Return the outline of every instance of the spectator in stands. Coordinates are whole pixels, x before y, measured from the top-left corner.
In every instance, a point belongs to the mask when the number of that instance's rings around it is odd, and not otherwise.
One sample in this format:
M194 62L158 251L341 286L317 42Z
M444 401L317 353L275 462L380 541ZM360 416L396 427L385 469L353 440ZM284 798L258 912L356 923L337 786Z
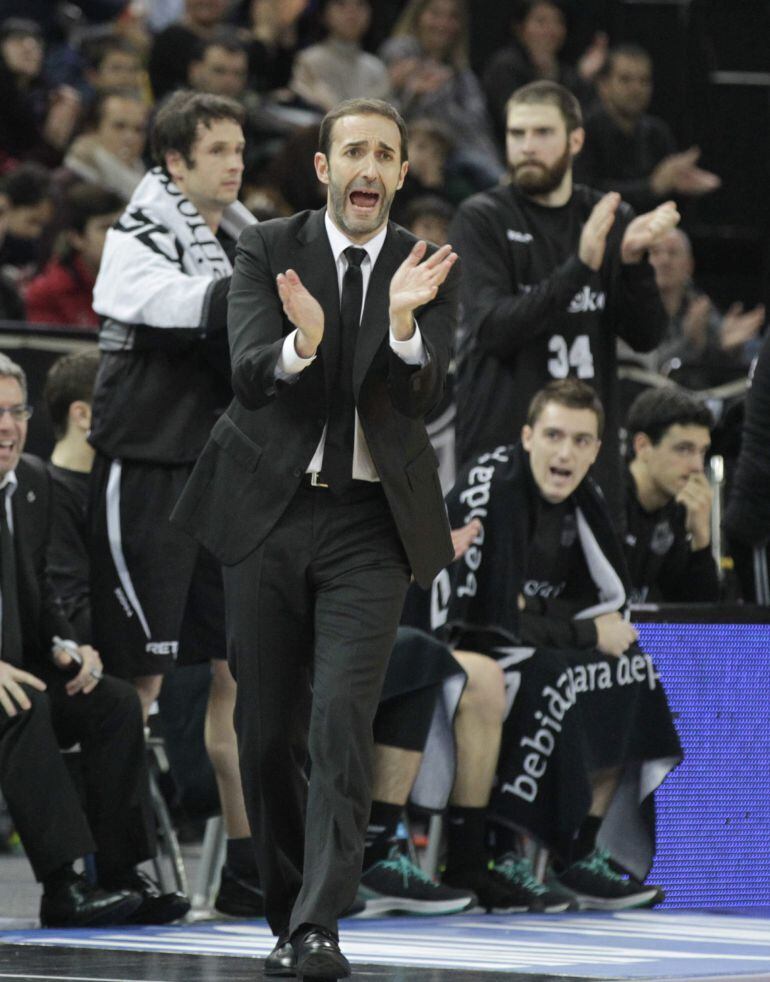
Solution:
M289 138L268 165L260 189L265 198L282 214L288 215L297 211L322 207L326 199L327 189L318 179L313 162L313 156L318 146L319 126L315 124L302 128Z
M716 602L719 598L718 570L711 551L711 518L712 492L704 470L704 461L709 449L713 418L708 408L683 391L673 389L648 389L635 399L628 412L627 427L631 451L626 484L626 526L624 544L631 585L630 598L632 602Z
M448 126L433 118L415 118L408 124L410 157L410 167L398 196L395 201L392 213L394 221L404 224L408 207L412 200L429 195L441 198L455 206L475 191L473 184L451 168L450 163L454 152L455 140Z
M155 100L159 102L171 92L188 84L188 75L191 62L199 55L201 42L214 35L224 22L230 6L229 0L185 0L184 15L180 21L171 24L155 36L151 50L148 67L150 81Z
M246 90L248 78L248 59L245 46L234 33L222 31L216 34L202 45L190 65L188 76L188 82L191 87L199 91L240 100Z
M46 168L37 163L24 163L0 180L0 190L5 196L8 202L5 239L0 248L0 267L4 267L18 285L29 279L41 260L44 238L54 214L50 173Z
M523 830L548 846L559 860L558 883L584 907L607 910L648 905L659 899L659 891L638 881L648 873L654 850L654 826L644 800L681 757L679 741L652 662L636 645L637 631L622 615L627 586L622 546L612 524L603 495L588 474L598 454L604 415L595 391L576 378L550 382L533 398L519 445L500 447L473 460L460 476L447 501L450 524L459 529L476 517L482 526L465 555L439 575L430 594L423 595L423 620L457 648L485 653L497 660L517 694L503 728L497 783L489 808L499 825L497 853L511 846L504 829ZM472 889L484 871L476 853L470 861L446 870L444 882ZM625 880L612 869L610 857L634 875Z
M390 39L383 45L380 54L388 68L395 99L408 122L418 116L440 120L451 129L456 142L450 165L479 188L489 187L498 180L503 171L493 137L485 99L480 83L468 65L468 11L466 0L409 0L394 28Z
M24 303L17 288L13 277L0 267L0 319L23 321L25 316ZM4 192L0 192L0 253L4 242L7 226L7 216L10 205L8 197Z
M510 95L525 84L545 78L559 83L574 93L584 107L594 99L593 80L606 57L607 39L606 34L597 34L575 68L558 59L567 37L567 25L562 5L556 0L519 0L515 7L512 19L513 43L501 49L490 59L483 76L484 89L493 124L502 145L505 137L505 108Z
M440 246L445 244L449 241L448 236L449 229L454 213L454 208L443 199L433 195L426 195L412 200L409 204L406 213L404 225L416 236Z
M24 370L0 354L0 486L0 542L2 586L2 659L0 663L0 787L37 879L44 885L39 914L43 927L72 927L125 922L162 924L184 915L191 905L181 894L162 894L136 866L153 857L156 847L146 764L141 708L133 687L102 674L100 655L89 645L65 640L74 636L46 577L46 552L51 533L51 485L42 460L22 455L29 416ZM85 787L85 812L59 750L79 742ZM73 870L73 861L96 850L97 887Z
M362 49L362 43L370 24L372 11L371 0L323 0L320 6L320 16L327 33L323 41L298 52L295 58L290 88L306 102L326 112L339 102L356 97L390 99L390 83L387 69L380 59Z
M79 184L69 189L61 206L61 228L56 253L40 274L32 279L25 289L27 320L36 323L98 327L99 321L92 307L92 295L107 232L123 211L124 203L118 195L97 185Z
M750 388L747 394L740 452L725 517L725 528L730 538L730 548L740 580L744 598L748 601L765 602L770 592L767 570L768 543L770 539L770 409L770 331L765 336L754 367Z
M94 93L117 89L141 90L143 79L142 65L139 51L128 39L116 34L110 34L84 43L82 47L82 56L85 63L85 79Z
M584 144L580 105L574 95L556 83L541 80L514 92L507 109L507 148L510 183L471 198L459 207L449 238L464 259L461 292L465 336L458 360L457 448L459 464L486 449L506 443L524 422L531 397L550 379L571 376L593 381L604 400L608 423L599 463L603 486L617 519L622 517L622 463L618 446L619 421L616 388L616 336L624 337L635 350L651 350L663 334L665 318L646 251L680 219L672 201L636 219L617 193L604 194L572 184L572 162Z
M239 22L243 23L248 40L250 88L263 95L269 93L282 100L291 98L289 86L295 55L302 46L306 24L305 13L309 5L309 0L244 0Z
M576 166L576 180L598 189L616 191L637 211L646 211L673 195L695 196L709 193L717 189L721 182L716 175L697 166L700 151L696 146L678 153L671 130L662 119L647 114L652 94L652 61L645 50L635 45L623 45L611 49L599 74L597 84L601 103L585 117L585 147Z
M226 298L232 269L229 254L240 231L255 220L238 201L243 163L242 107L231 99L179 91L158 111L153 131L153 154L158 165L146 174L120 221L109 231L94 294L94 308L103 320L99 340L102 358L95 388L90 440L96 451L92 480L90 525L92 625L106 663L116 675L135 680L146 715L159 693L164 675L180 660L212 661L212 685L207 715L206 744L217 777L228 839L226 867L215 906L226 913L259 915L263 908L240 784L233 721L235 686L226 661L221 567L167 519L216 418L231 396L226 333Z
M624 355L628 360L639 360L645 367L672 375L680 384L695 390L708 388L744 375L747 371L756 338L765 320L765 307L761 304L745 312L741 303L733 303L723 317L708 296L696 287L693 281L694 259L689 238L682 229L674 229L653 245L649 255L668 320L666 332L659 346L654 351L640 357Z
M146 142L149 109L138 90L126 89L103 89L96 97L85 132L74 141L64 160L65 167L82 179L99 184L120 195L124 202L128 201L145 173L143 158Z
M93 390L99 362L99 351L95 348L62 356L50 368L45 381L44 399L56 441L47 469L52 481L54 514L47 556L48 573L65 615L80 639L90 642L92 638L91 627L87 519L90 472L93 464L94 451L87 438L91 423L91 409Z
M47 85L42 73L44 49L40 28L35 22L18 18L11 18L0 23L0 86L3 96L0 102L0 155L13 160L37 160L47 165L54 165L58 162L74 131L80 114L80 98L73 88L63 85L52 88Z

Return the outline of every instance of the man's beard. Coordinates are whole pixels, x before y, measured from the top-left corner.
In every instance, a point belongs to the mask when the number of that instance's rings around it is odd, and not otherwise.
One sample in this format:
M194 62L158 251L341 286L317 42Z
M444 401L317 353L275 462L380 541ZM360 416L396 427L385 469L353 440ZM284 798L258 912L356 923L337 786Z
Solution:
M549 194L560 186L566 173L571 167L572 157L568 144L561 157L550 167L537 161L520 162L516 167L508 167L513 183L524 193L532 196Z

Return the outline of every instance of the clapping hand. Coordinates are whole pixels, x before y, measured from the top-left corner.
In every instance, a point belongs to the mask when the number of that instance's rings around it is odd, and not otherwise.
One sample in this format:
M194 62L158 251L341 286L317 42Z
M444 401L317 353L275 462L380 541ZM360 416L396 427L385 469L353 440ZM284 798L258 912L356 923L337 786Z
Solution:
M279 274L276 279L277 290L282 303L284 312L289 320L299 330L294 343L297 354L304 358L314 357L324 335L324 315L320 304L305 287L296 271L290 269L283 273Z
M444 245L423 261L427 248L427 243L422 240L416 243L407 257L396 271L391 280L389 311L391 327L397 340L402 341L411 337L414 332L413 311L433 299L459 256L452 251L451 245Z
M761 303L751 310L745 311L741 303L733 303L722 318L720 330L720 343L723 350L738 348L758 334L765 320L765 307Z
M602 264L605 252L607 237L614 222L617 210L621 200L620 195L616 192L608 192L597 202L582 229L578 249L578 255L581 261L595 271L599 270Z
M653 244L661 239L679 223L681 217L674 202L669 200L651 211L638 216L630 223L626 229L621 246L621 258L623 263L628 264L638 263Z

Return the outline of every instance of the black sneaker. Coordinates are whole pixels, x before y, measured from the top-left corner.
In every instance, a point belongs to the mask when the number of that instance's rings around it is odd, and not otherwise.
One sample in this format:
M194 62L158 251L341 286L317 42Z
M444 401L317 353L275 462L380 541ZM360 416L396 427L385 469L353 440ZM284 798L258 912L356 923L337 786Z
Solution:
M605 850L597 848L586 857L574 863L557 876L559 883L573 893L581 909L609 911L629 909L650 906L660 894L659 888L642 884L633 878L624 878L612 868L610 856Z
M640 889L654 889L656 892L655 897L642 906L651 907L662 904L665 899L665 891L660 885L645 884L615 861L614 859L610 859L610 866L615 872L624 876L633 884Z
M359 886L357 898L366 902L366 914L405 913L424 915L436 915L456 913L476 905L476 896L467 889L454 889L444 883L437 883L399 851L399 846L392 846L387 859L378 861L363 873Z
M215 911L233 917L254 918L263 917L265 911L263 893L255 881L250 881L237 877L226 864L222 869L220 884L214 904Z
M506 879L513 890L521 891L522 896L532 895L533 900L529 910L549 913L558 913L578 909L578 903L565 891L554 890L536 879L530 860L510 851L496 861L493 868L495 872Z
M476 894L479 908L491 913L523 913L531 911L542 912L544 908L535 892L512 884L507 877L492 867L483 867L476 869L454 870L447 868L442 877L443 882L457 888L463 888Z

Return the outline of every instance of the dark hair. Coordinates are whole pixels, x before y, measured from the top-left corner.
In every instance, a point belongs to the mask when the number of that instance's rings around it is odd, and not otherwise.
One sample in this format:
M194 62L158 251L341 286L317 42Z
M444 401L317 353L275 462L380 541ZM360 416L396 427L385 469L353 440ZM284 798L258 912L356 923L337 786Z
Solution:
M345 117L357 115L378 115L393 121L398 128L401 142L400 153L401 163L408 159L408 136L406 124L397 109L383 100L358 98L342 101L326 114L321 123L319 133L319 151L329 158L331 146L333 127L337 120Z
M210 128L212 123L222 120L230 120L243 127L245 111L239 103L232 99L211 94L181 90L172 94L155 118L151 140L152 155L155 162L165 169L165 157L168 152L177 151L183 158L188 167L193 167L192 149L198 137L198 124Z
M75 231L82 234L89 220L93 218L121 211L125 208L125 202L118 194L97 184L83 182L74 185L67 191L62 204L60 228Z
M84 130L89 131L97 129L101 124L104 114L107 101L112 98L127 99L145 105L144 98L138 89L123 87L108 87L99 90L96 94L83 126Z
M611 73L613 69L616 57L626 57L630 59L643 59L652 66L652 59L649 53L644 48L637 44L633 43L624 43L610 48L604 61L597 74L597 79L606 79Z
M416 197L409 202L404 212L404 223L409 229L415 221L426 216L434 216L450 223L454 216L456 210L451 203L437 195L427 194Z
M16 169L7 174L0 182L0 191L7 195L12 207L33 206L51 197L51 176L49 171L42 165L30 162L20 164Z
M558 109L565 123L566 129L568 134L583 125L583 118L579 100L567 89L558 83L548 80L538 80L521 87L513 92L506 103L505 114L506 120L512 105L553 105Z
M103 36L87 40L82 43L80 51L87 68L94 71L98 70L109 54L116 52L134 56L139 62L140 58L140 51L129 39L113 34L108 34Z
M0 24L0 43L11 36L28 37L34 37L43 44L42 29L37 21L30 19L18 17L11 17L3 20Z
M518 0L514 7L512 18L513 24L519 26L523 23L534 9L541 5L547 5L556 8L566 20L566 16L563 4L560 0Z
M570 377L550 382L536 393L529 405L527 417L527 424L533 428L548 403L555 403L570 409L586 409L594 412L597 418L597 434L600 440L603 434L605 417L603 406L595 390L584 382L576 378Z
M455 139L451 128L445 123L439 120L424 116L420 116L410 120L408 124L408 132L412 142L417 135L426 136L440 143L445 155L451 153L455 146Z
M711 430L715 424L711 411L706 406L684 391L674 388L644 390L633 402L628 412L626 427L631 444L635 433L644 433L654 445L658 444L670 427L674 425L689 426L701 426Z
M71 353L60 358L52 365L47 374L44 390L44 397L48 412L52 422L55 437L58 441L66 435L69 410L72 403L76 401L91 403L99 361L99 351L95 348Z
M213 47L219 47L232 54L248 54L247 47L236 32L229 28L219 28L200 45L196 52L193 60L199 61L203 59L207 50Z

